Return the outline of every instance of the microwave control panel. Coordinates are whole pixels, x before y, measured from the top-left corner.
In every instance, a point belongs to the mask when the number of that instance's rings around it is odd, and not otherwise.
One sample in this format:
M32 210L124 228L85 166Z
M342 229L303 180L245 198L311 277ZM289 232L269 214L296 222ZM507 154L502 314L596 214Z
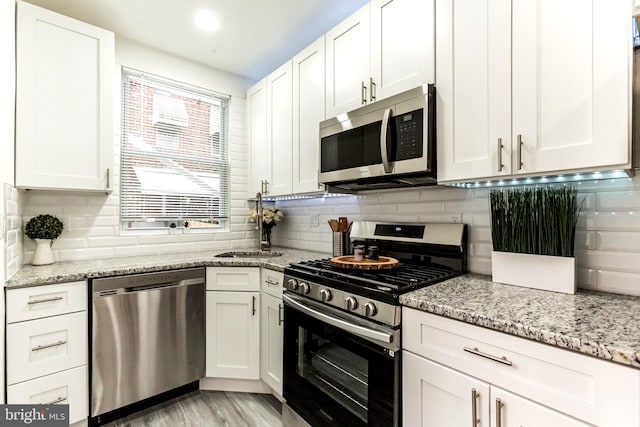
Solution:
M423 125L424 109L419 109L407 113L399 114L394 117L395 130L397 138L396 152L394 158L397 161L423 157Z

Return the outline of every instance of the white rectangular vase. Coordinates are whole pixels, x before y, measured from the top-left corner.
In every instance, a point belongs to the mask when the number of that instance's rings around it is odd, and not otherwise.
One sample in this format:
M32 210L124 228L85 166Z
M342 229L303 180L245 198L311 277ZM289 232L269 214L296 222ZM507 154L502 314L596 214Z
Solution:
M501 283L570 294L576 294L576 266L575 257L567 257L540 255L526 254L507 252L492 251L492 281Z

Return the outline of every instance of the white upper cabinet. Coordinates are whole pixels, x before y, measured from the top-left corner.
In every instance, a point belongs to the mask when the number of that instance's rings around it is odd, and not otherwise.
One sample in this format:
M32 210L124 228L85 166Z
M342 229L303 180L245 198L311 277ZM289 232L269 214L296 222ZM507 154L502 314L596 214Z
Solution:
M249 144L248 169L248 196L253 197L259 192L264 192L264 180L271 181L271 152L270 141L267 136L267 79L265 78L248 90L246 98L247 102L248 146Z
M434 20L435 6L433 0L371 0L370 5L371 61L370 68L371 78L369 90L369 99L383 99L426 83L433 83L435 79L434 58L435 43Z
M438 151L438 177L440 181L494 176L510 173L511 127L511 0L436 0L436 69L436 96ZM501 144L504 148L500 159L498 148Z
M434 83L434 0L372 0L371 2L343 21L326 34L326 50L327 54L326 69L327 88L326 93L326 116L329 118L426 83Z
M318 185L319 156L319 123L325 119L325 40L324 35L293 58L293 193L301 193L317 191L323 187Z
M612 1L608 0L527 0L513 2L513 107L514 173L546 172L567 169L625 165L629 163L629 118L631 18L632 5L629 0ZM518 156L519 147L521 163Z
M356 108L367 103L367 88L369 84L369 53L370 49L369 38L369 3L335 27L326 34L326 116L329 118Z
M16 186L21 188L93 191L111 191L114 179L112 149L114 143L113 116L114 35L110 32L24 2L17 2L17 94L16 117Z
M267 111L267 134L270 141L271 153L266 155L272 160L271 171L272 182L267 183L267 194L271 196L276 195L291 194L292 190L292 61L289 61L268 76L267 81L268 104Z
M604 0L581 1L525 0L520 1L494 0L436 0L436 45L438 133L438 168L439 182L603 168L630 168L629 114L631 41L630 32L632 4L630 0L611 2Z

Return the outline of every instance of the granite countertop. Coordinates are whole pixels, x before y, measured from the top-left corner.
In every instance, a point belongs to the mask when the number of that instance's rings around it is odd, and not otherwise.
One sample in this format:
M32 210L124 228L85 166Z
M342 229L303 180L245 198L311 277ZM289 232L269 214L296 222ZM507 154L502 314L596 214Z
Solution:
M217 258L216 255L226 252L221 250L183 253L177 253L109 258L103 259L63 262L59 262L44 266L25 265L13 276L7 281L5 287L9 289L42 285L118 275L207 266L258 266L282 272L289 263L305 260L329 257L330 254L294 249L273 247L272 252L283 252L282 256L266 258ZM252 251L256 249L234 249L234 251Z
M574 295L570 295L501 284L493 282L486 276L469 274L402 295L400 301L403 305L480 326L582 353L640 369L640 297L582 290Z

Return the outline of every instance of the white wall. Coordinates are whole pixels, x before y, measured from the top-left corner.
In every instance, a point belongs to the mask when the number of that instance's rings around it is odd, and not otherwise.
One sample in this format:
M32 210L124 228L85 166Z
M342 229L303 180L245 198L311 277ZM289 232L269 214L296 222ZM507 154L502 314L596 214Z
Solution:
M55 241L53 246L54 258L59 261L135 255L246 247L255 243L255 233L247 221L246 180L246 165L245 96L242 78L149 48L121 38L116 38L116 61L114 72L117 77L114 92L115 105L114 154L115 186L111 196L62 192L30 191L23 194L23 215L27 218L43 213L54 214L64 221L65 228L60 238ZM120 236L119 215L120 113L120 69L122 65L208 89L232 95L230 106L231 210L230 232L211 234L161 235L134 236L128 235ZM24 263L30 263L35 249L35 243L24 237Z
M14 184L14 165L15 99L15 0L0 0L0 224L0 260L5 260L5 244L6 214L4 204L4 183ZM0 386L0 403L4 403L4 382L5 378L4 371L4 327L0 327ZM0 292L0 320L4 326L5 312L4 292ZM0 284L4 284L6 277L5 262L0 262Z
M350 220L357 219L408 222L446 222L459 221L469 224L469 271L491 275L491 240L488 195L488 189L464 189L436 187L424 187L420 189L378 192L355 196L277 202L284 210L284 220L271 232L275 245L332 252L332 235L327 224L327 219L348 216ZM597 181L586 181L576 185L584 202L578 225L576 248L578 267L578 281L580 287L606 291L640 295L640 177L613 180ZM310 217L319 212L319 227L310 227Z

